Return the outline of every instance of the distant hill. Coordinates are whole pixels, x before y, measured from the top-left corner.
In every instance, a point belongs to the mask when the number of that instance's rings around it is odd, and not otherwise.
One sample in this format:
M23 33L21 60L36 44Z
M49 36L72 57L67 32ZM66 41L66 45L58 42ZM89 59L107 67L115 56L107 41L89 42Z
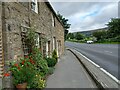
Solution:
M80 33L85 35L86 36L91 36L93 32L104 30L108 30L108 27L104 27L106 28L101 28L92 30L84 31L80 31ZM75 35L77 32L74 32Z

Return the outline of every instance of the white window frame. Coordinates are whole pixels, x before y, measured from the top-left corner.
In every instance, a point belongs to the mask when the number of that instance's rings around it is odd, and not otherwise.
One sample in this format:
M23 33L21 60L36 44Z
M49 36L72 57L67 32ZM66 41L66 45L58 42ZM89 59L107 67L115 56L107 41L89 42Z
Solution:
M31 0L31 8L34 12L38 13L38 4L37 0Z
M54 18L53 14L51 14L52 20L52 26L55 27L55 16Z
M21 26L21 34L22 44L24 55L24 56L28 55L29 51L29 48L27 46L25 42L26 33L27 31L30 27L29 27L22 25Z
M37 38L36 39L36 43L35 44L37 48L40 48L40 46L39 39L40 41L39 33L35 33Z
M48 42L46 42L46 55L48 58Z

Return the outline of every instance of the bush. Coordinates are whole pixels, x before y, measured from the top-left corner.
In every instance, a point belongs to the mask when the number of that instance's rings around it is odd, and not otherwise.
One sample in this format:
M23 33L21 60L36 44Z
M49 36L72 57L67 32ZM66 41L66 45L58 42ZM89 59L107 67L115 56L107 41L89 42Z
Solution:
M58 60L58 58L56 50L55 49L52 53L52 58L54 58L57 62Z
M41 76L39 74L37 75L33 78L33 81L29 84L27 88L35 89L36 88L40 88L40 90L44 88L45 88L46 84L45 85L45 80L43 80Z
M34 74L34 77L32 81L28 84L28 88L40 88L41 89L45 87L45 80L43 80L46 75L47 75L49 68L47 64L47 61L44 59L43 58L41 53L39 49L37 48L33 48L31 55L30 53L29 56L31 58L35 61L34 70L36 72L32 73Z
M57 61L55 58L46 58L46 60L49 68L50 67L54 67L56 65Z
M55 69L54 67L49 67L48 74L53 74L53 73Z
M29 55L35 60L36 64L36 68L37 70L43 77L47 74L48 70L48 66L46 60L45 61L42 57L42 55L39 49L35 48L33 49L33 53Z

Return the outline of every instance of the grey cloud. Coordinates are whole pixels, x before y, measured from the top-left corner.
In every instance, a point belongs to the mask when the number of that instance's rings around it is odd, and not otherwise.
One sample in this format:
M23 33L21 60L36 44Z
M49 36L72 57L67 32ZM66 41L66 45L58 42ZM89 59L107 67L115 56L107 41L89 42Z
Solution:
M61 3L56 2L52 2L52 6L53 5L55 10L60 12L63 16L65 16L66 19L67 17L72 25L70 30L72 31L70 32L79 31L89 30L93 28L93 29L98 27L98 28L102 27L106 26L105 25L109 20L109 19L113 17L117 17L118 15L117 11L118 13L117 4L116 6L114 5L118 3L110 2L59 2ZM75 18L75 15L78 14L79 16L87 12L88 13L94 10L96 7L100 9L98 9L99 11L98 15L94 16L88 16L86 20L86 17L83 21L78 18ZM77 20L78 19L80 20Z
M74 15L74 14L79 12L83 13L84 12L88 12L90 8L96 5L100 6L101 7L102 7L112 2L106 2L108 3L104 2L51 2L51 3L56 11L58 11L66 17Z

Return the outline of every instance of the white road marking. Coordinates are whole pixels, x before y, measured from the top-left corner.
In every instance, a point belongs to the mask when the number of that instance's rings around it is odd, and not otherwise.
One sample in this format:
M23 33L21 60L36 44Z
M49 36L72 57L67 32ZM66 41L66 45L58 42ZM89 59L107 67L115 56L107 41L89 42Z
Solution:
M102 68L99 69L101 70L109 76L115 81L120 84L120 81L115 77L104 69Z
M104 51L104 52L111 53L113 52L108 51Z
M77 52L78 53L83 57L93 64L97 67L99 68L100 66L92 61L88 58L76 50Z
M119 84L120 84L120 80L119 80L111 74L104 69L99 66L99 65L95 63L85 56L76 50L74 50L87 60L97 67L102 71L105 73L116 82Z

